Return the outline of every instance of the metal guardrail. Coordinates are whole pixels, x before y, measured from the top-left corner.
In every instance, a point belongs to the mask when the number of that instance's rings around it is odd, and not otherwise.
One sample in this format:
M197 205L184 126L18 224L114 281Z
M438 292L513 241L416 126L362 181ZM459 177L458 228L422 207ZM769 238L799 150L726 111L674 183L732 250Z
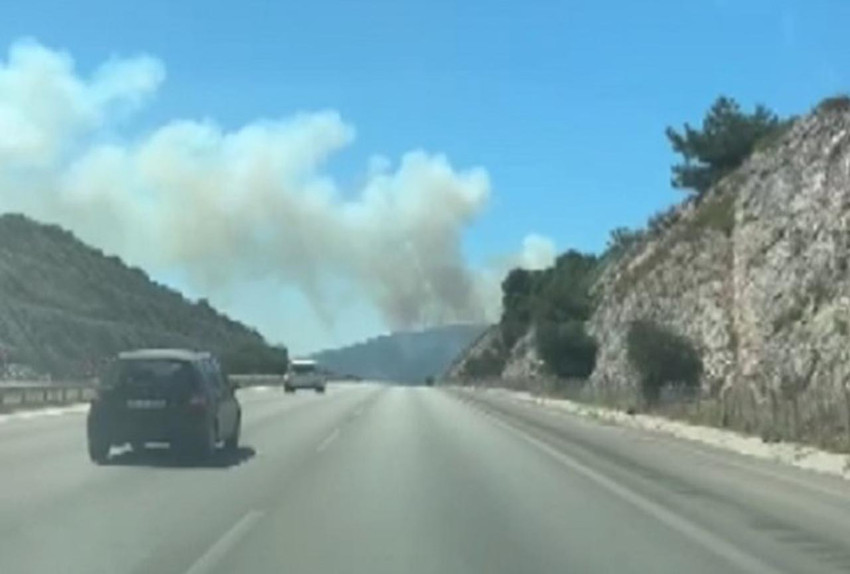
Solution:
M11 410L36 406L65 405L90 401L95 394L94 383L45 383L35 384L31 382L13 382L0 384L0 410Z
M37 381L0 381L0 411L39 407L65 405L88 402L95 396L96 380L80 382L53 381L49 382ZM241 387L268 385L282 385L282 377L278 375L231 375L230 379Z
M261 386L270 385L283 385L283 375L269 375L251 374L247 375L243 374L233 374L228 376L230 380L236 383L241 387Z

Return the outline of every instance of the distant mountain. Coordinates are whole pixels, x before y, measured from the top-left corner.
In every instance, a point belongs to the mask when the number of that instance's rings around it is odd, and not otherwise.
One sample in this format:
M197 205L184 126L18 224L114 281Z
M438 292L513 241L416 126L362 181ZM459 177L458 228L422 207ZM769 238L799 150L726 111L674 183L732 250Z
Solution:
M381 380L404 383L420 383L430 376L438 377L449 367L458 355L483 333L487 326L466 324L439 327L413 332L401 332L377 337L346 347L317 353L312 356L320 365L340 375L351 375L370 380Z
M117 257L108 255L79 241L73 234L57 226L41 224L21 215L1 215L0 220L0 372L24 365L36 371L62 377L88 376L105 359L122 350L140 347L184 347L210 350L219 353L231 369L236 371L285 369L285 349L269 347L258 332L220 313L203 300L193 303L174 290L154 282L140 269L127 266Z

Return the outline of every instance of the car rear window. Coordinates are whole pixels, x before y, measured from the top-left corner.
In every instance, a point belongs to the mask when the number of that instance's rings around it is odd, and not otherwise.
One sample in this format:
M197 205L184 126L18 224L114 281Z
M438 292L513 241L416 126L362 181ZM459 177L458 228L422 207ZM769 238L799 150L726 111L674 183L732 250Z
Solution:
M107 379L106 384L119 389L129 389L139 387L153 387L185 391L193 388L196 381L196 375L190 363L185 361L171 360L129 360L118 362Z
M293 373L298 374L308 374L312 373L316 371L316 364L293 364L292 369Z

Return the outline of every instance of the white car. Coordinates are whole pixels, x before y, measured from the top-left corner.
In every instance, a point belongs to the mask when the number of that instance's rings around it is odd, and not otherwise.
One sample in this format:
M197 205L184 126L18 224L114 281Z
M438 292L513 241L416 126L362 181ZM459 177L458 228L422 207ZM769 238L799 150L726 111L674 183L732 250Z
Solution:
M299 389L312 389L319 393L324 393L326 388L327 380L326 376L317 365L315 361L307 359L296 359L291 362L289 370L284 379L284 390L288 393L292 393Z

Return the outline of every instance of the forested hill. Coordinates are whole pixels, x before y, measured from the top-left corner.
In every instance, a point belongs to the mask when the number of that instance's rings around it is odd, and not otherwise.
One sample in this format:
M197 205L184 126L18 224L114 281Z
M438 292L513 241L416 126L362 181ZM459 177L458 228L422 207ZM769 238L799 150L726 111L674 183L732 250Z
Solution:
M57 226L41 224L21 215L0 215L0 356L5 376L14 375L11 371L31 368L37 373L66 377L85 376L93 372L103 360L121 350L139 347L183 347L212 350L220 353L230 369L262 371L279 369L285 365L286 349L269 347L258 332L218 312L205 301L191 302L178 292L153 281L140 269L127 266L117 257L108 255L79 241L73 234Z
M383 380L402 383L423 383L427 377L439 377L463 350L485 330L487 326L472 324L464 324L437 327L414 332L402 332L385 335L343 348L317 353L314 357L319 364L340 375L349 375L372 380Z

